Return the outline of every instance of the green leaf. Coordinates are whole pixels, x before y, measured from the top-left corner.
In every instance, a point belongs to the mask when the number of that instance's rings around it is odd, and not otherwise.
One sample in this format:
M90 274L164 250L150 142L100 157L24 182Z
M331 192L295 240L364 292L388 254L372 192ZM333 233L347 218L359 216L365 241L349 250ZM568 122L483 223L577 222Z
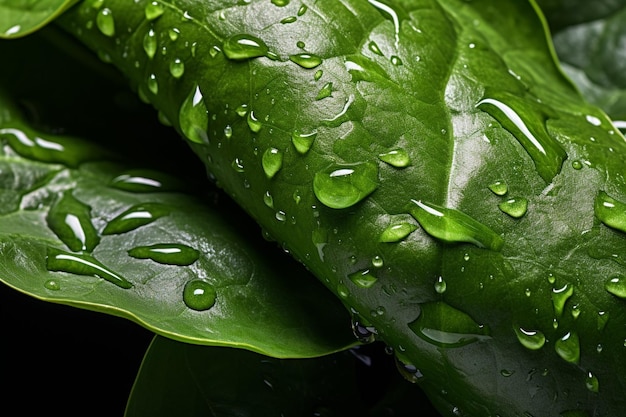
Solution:
M25 36L40 29L52 21L80 0L0 0L0 38L10 39Z
M0 214L0 280L18 290L41 299L85 308L128 318L161 335L198 344L240 347L279 357L309 357L333 352L354 344L348 317L343 307L293 260L272 252L264 251L246 229L224 218L224 213L234 213L228 202L211 205L181 191L185 188L177 178L149 170L131 170L121 165L102 161L95 146L72 137L42 133L29 127L6 97L0 99ZM267 337L278 333L282 338Z
M536 4L522 1L400 0L386 2L347 0L278 6L259 0L233 5L228 1L159 3L162 11L155 19L145 16L147 2L131 3L110 0L107 4L116 25L115 37L96 31L77 31L98 12L82 6L59 22L92 49L105 55L130 78L132 86L169 119L224 188L258 222L351 308L362 339L378 338L393 347L400 361L421 371L412 379L423 387L444 416L557 415L567 412L617 416L623 408L626 365L623 360L626 308L615 292L613 277L625 274L625 236L595 215L596 198L603 191L617 202L626 202L626 187L623 177L626 141L603 111L586 103L560 70ZM262 157L269 148L283 153L280 169L267 176ZM410 165L393 166L378 156L404 149ZM336 187L331 179L355 164L367 169ZM316 134L308 151L295 147L293 137ZM182 77L171 74L171 63L185 63ZM388 238L390 228L405 224L397 239ZM505 184L507 192L492 192L495 183ZM330 202L335 188L341 204ZM415 202L424 202L422 211L414 212ZM174 28L180 36L168 37Z
M378 417L393 415L407 416L419 411L422 416L433 415L428 403L423 401L417 388L406 384L397 373L387 373L377 361L389 367L390 361L359 350L348 351L313 359L277 359L242 350L189 345L156 336L146 353L127 405L125 417L149 415L155 417L176 415L182 417L205 416L281 416L341 416L356 415Z
M626 16L626 1L603 1L589 2L567 1L557 7L548 7L546 11L549 22L554 31L553 40L564 70L576 84L586 99L605 110L609 115L618 120L626 120L626 80L624 62L625 55L623 45L626 34L623 23Z

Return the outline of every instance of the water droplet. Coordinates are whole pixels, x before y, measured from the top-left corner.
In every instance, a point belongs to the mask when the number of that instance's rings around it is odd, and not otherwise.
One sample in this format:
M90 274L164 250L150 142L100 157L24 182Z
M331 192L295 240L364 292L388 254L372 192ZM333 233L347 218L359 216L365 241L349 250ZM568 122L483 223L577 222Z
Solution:
M158 203L142 203L131 207L107 223L107 224L102 233L104 235L119 234L128 232L150 223L161 217L168 215L171 211L165 206Z
M217 296L215 288L209 282L199 279L188 281L183 290L183 301L189 308L198 311L204 311L209 309L214 306Z
M157 1L151 1L146 5L144 10L145 16L148 21L151 21L156 19L161 16L164 12L164 9L162 5Z
M171 28L170 30L169 28L168 35L169 37L172 42L176 41L180 35L180 30L177 28Z
M499 209L503 212L514 218L521 218L526 214L528 206L528 201L524 198L518 197L516 198L510 198L498 204Z
M577 303L572 306L571 313L572 318L577 319L580 315L581 312L580 307Z
M514 326L514 330L519 341L522 345L528 349L533 350L537 350L541 349L544 345L546 341L545 335L541 331L535 330L527 330L521 327Z
M269 179L273 178L280 170L282 168L283 160L283 153L279 150L275 148L268 148L264 153L262 157L262 166L265 173L268 178Z
M113 17L112 12L109 8L104 8L99 11L96 17L96 24L101 33L106 36L111 37L115 35L115 22Z
M540 176L548 183L560 172L563 162L567 158L567 154L557 141L548 134L545 125L546 116L543 112L535 110L536 104L532 106L526 105L524 99L509 93L491 94L491 98L486 98L480 101L476 106L488 113L516 138L532 159Z
M558 289L552 289L552 299L555 313L557 317L561 317L563 312L566 301L573 295L574 291L574 287L569 284L565 284L564 286Z
M317 135L317 131L313 131L309 133L302 133L296 130L292 134L292 143L297 151L299 153L304 155L310 150Z
M409 207L409 211L413 217L417 220L427 233L443 242L454 243L467 242L482 248L486 248L497 251L502 249L504 242L500 236L484 225L458 210L441 207L420 201L412 200L413 206Z
M337 294L338 294L340 298L345 299L349 297L350 295L349 289L347 287L343 282L340 282L337 286Z
M284 18L281 20L280 21L281 24L287 24L295 22L297 19L297 17L295 16L289 16L285 18Z
M316 100L321 100L325 98L330 97L332 96L333 88L333 84L332 82L328 82L319 90L317 96L316 95Z
M598 344L596 347L596 349L597 353L601 353L603 349L603 348L602 344Z
M312 69L318 67L322 62L322 58L316 55L307 53L302 53L298 54L290 55L289 59L293 62L304 68L308 69Z
M368 326L353 318L352 323L352 330L355 337L359 342L365 344L374 342L377 332L375 328L371 326Z
M282 222L286 221L287 217L285 212L283 211L277 211L275 214L275 219L280 222ZM290 251L286 250L284 250L288 253Z
M606 291L619 298L626 299L626 277L622 276L623 275L619 275L611 278L605 283L605 287Z
M394 56L391 56L390 60L393 66L399 66L403 65L402 59L397 56L393 55Z
M147 85L150 92L155 95L158 94L158 82L155 74L150 74L147 81Z
M156 35L152 27L145 35L143 39L143 47L145 52L147 56L151 59L155 56L157 48L157 42Z
M416 225L409 223L400 223L398 224L394 224L386 228L383 232L380 237L380 242L392 243L401 241L418 228Z
M447 288L447 285L443 277L439 276L435 282L434 287L436 292L440 294L446 293L445 292Z
M316 197L325 205L331 208L339 209L353 206L362 200L374 191L378 186L378 169L377 165L371 162L361 162L361 163L338 165L333 165L315 174L313 187Z
M589 371L585 379L585 385L588 390L595 393L599 392L599 381L597 377L590 371Z
M49 247L47 251L46 266L49 271L64 272L80 275L91 276L104 279L122 288L127 289L132 288L133 285L123 277L108 268L91 256L84 254L74 254L62 251L58 249Z
M49 279L44 283L44 287L49 290L53 291L57 291L61 289L61 285L60 285L59 281L58 281L54 279Z
M305 14L309 7L303 4L299 9L297 13L298 18L299 17Z
M373 286L377 281L377 277L373 275L369 269L364 270L353 273L351 273L348 277L353 283L361 288L369 288Z
M378 55L383 56L383 54L378 45L374 41L370 41L368 44L368 49L372 52Z
M142 246L136 247L128 251L128 254L132 257L139 259L150 259L161 264L185 266L193 264L199 257L199 252L196 250L188 246L180 244L157 244L149 246Z
M580 161L576 160L574 161L572 161L572 165L573 169L578 170L582 169L583 165Z
M181 130L187 139L193 142L201 144L208 142L207 132L209 119L207 110L202 93L198 85L196 86L184 101L181 106L179 113L179 121Z
M508 191L508 185L503 181L499 180L489 185L488 188L495 194L499 196L501 196L505 195Z
M604 311L600 311L598 312L597 323L597 329L600 331L604 330L609 318L609 313Z
M262 124L257 118L254 112L255 111L250 111L247 115L247 123L249 127L249 128L252 132L256 133L260 131L263 125Z
M478 324L467 314L443 302L438 301L421 304L421 311L419 317L414 321L408 324L409 327L416 335L430 343L445 348L452 348L464 346L477 341L489 338L488 331L484 326Z
M224 137L227 139L231 139L233 132L232 126L228 125L224 128Z
M422 372L418 368L413 365L409 363L404 361L397 356L396 355L395 360L396 367L401 375L404 379L411 383L417 383L423 376Z
M287 6L290 2L290 0L271 0L272 4L276 5L278 7L282 7Z
M263 197L264 204L268 207L271 208L275 207L274 206L274 201L272 196L270 192L268 191L266 191Z
M300 192L299 190L295 190L292 196L293 199L296 204L299 204L301 201L302 196L301 198Z
M599 118L592 115L586 115L586 117L585 117L587 122L595 126L599 126L601 125L601 121Z
M500 374L504 377L509 377L513 375L514 373L514 371L506 370L507 369L502 369L500 372Z
M227 39L224 43L223 50L227 58L233 60L245 60L258 57L266 56L268 53L268 46L260 39L251 35L245 34L238 34Z
M314 75L314 80L317 81L323 76L323 71L321 70L317 70Z
M626 204L611 197L605 191L600 191L595 199L594 210L595 214L601 222L607 226L622 232L626 232Z
M115 177L110 182L108 186L121 190L138 193L146 193L170 191L178 191L186 187L181 181L174 177L160 172L151 170L136 169L134 170L129 170Z
M568 362L576 364L580 361L580 349L579 338L576 332L568 332L566 335L559 339L555 343L555 350L558 355L563 359Z
M231 166L236 172L241 173L245 172L245 169L243 161L241 158L236 158L232 161Z
M379 159L397 168L405 168L411 164L411 160L409 155L407 151L403 149L396 149L385 153L379 154Z
M184 74L185 68L184 62L181 59L177 58L171 62L170 63L169 68L170 72L173 77L178 79L179 78Z
M84 251L91 252L96 246L100 242L100 238L91 221L91 208L74 197L70 191L65 191L62 196L51 208L46 218L46 222L50 228L69 249L75 252Z

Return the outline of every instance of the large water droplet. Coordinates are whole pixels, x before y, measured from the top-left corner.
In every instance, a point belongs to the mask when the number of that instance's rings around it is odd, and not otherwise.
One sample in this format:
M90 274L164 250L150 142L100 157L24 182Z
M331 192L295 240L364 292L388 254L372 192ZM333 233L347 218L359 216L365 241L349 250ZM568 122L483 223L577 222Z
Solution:
M255 111L250 111L247 115L247 123L249 127L249 128L253 133L257 133L261 130L262 126L263 126L261 122L256 116L254 112Z
M524 198L518 197L510 198L498 204L499 209L510 216L517 219L522 217L526 214L528 206L528 200Z
M227 58L233 60L244 60L268 55L268 46L260 39L251 35L245 34L239 34L229 38L224 42L223 51Z
M495 181L495 182L489 185L488 188L495 194L501 196L505 195L508 191L508 185L503 181Z
M409 207L409 211L413 217L417 220L427 233L443 242L454 243L467 242L482 248L486 248L497 251L502 249L504 242L501 237L486 226L458 210L441 207L428 203L422 201L412 200L413 205Z
M264 153L262 157L262 166L265 173L268 179L272 178L279 172L282 167L283 161L283 153L279 150L275 148L268 148Z
M521 327L514 326L514 329L517 337L520 343L525 347L531 350L537 350L541 349L544 345L546 341L545 335L541 331L535 330L527 330Z
M302 133L296 130L292 134L292 143L297 151L301 154L306 154L310 150L317 135L317 131L313 131L309 133Z
M481 100L476 106L485 111L495 118L498 122L516 138L532 159L540 176L548 183L561 171L562 164L567 157L566 153L559 143L548 134L545 125L546 116L544 112L536 110L538 103L529 103L511 93L498 93L488 94L488 98Z
M91 252L99 242L100 238L91 221L91 208L73 197L70 191L65 191L62 196L51 208L46 218L47 223L50 228L69 249L75 252L85 251Z
M106 36L111 37L115 35L115 22L113 17L112 12L109 8L104 8L99 11L96 17L96 24L101 33Z
M565 304L569 298L573 295L574 291L574 287L569 284L565 284L563 287L556 289L555 287L552 291L552 299L555 313L557 317L561 317L563 313Z
M595 214L601 222L607 226L622 232L626 232L626 204L611 197L605 191L600 191L595 199L594 210Z
M49 279L44 283L44 287L49 290L53 291L57 291L61 289L61 285L59 281L54 279Z
M369 288L373 286L378 280L376 276L372 274L370 270L366 268L366 270L359 271L354 273L351 273L348 277L353 283L361 288Z
M144 35L143 42L143 47L145 52L147 56L151 59L155 56L157 49L157 43L156 34L152 28Z
M184 266L193 264L199 257L199 252L191 247L184 245L167 243L169 244L158 244L147 246L142 246L136 247L128 251L130 256L139 259L150 259L156 262L163 264Z
M605 284L605 289L610 293L622 299L626 299L626 277L622 276L623 275L619 275L609 279Z
M126 171L112 179L108 186L118 189L138 193L164 192L167 191L178 191L184 188L184 184L176 178L160 172L151 170L136 169Z
M148 88L151 93L155 95L158 94L158 82L155 74L150 74L148 77L147 84Z
M363 323L354 317L352 320L352 330L355 337L360 343L366 344L374 342L376 337L377 331L373 326L369 326Z
M49 247L47 251L46 266L49 271L64 272L80 275L91 276L104 279L122 288L127 289L132 288L133 285L123 277L108 268L91 256L84 254L74 254L62 251L58 249Z
M563 359L568 362L576 364L580 361L580 346L578 334L574 332L568 332L566 335L559 339L555 343L555 350L558 355Z
M353 164L333 165L324 170L317 172L314 178L314 192L317 198L325 205L331 208L339 209L350 207L361 201L375 190L378 186L378 168L376 164L369 162L362 162Z
M169 68L170 72L170 73L173 77L178 79L179 78L183 76L185 70L185 66L183 61L181 59L177 58L170 62Z
M290 0L271 0L272 4L277 5L275 6L282 7L287 6L290 2Z
M405 168L411 164L411 160L409 155L407 151L403 149L396 149L385 153L379 154L379 158L383 161L397 168Z
M447 288L447 285L443 277L439 276L435 282L434 286L435 290L438 294L444 294Z
M183 292L183 299L185 304L191 309L198 311L204 311L209 309L214 306L217 296L216 290L211 284L204 280L196 279L188 282L185 286Z
M406 238L410 234L418 228L416 225L409 223L404 222L404 223L393 224L385 229L379 238L380 242L385 242L389 243L398 242Z
M293 62L304 68L308 69L312 69L318 66L322 63L322 58L316 55L307 53L300 53L302 54L289 55L289 59Z
M170 212L169 208L159 203L142 203L131 207L107 223L107 224L102 233L104 235L119 234L128 232L152 222L161 217L168 215Z
M408 324L409 328L418 336L428 342L441 347L448 348L452 348L464 346L471 343L489 338L488 330L483 326L478 324L467 314L443 302L432 302L421 304L421 309L420 316L414 321Z
M368 44L368 49L372 52L376 54L376 55L383 56L383 54L376 42L372 41L371 40Z
M585 379L585 385L588 390L595 393L599 392L599 381L597 377L590 371L589 371Z
M144 10L145 16L148 21L151 21L156 19L161 16L164 12L164 9L162 5L157 1L151 1L146 5Z
M316 95L316 100L321 100L325 98L330 97L332 96L333 88L333 84L332 82L328 82L319 90L317 96Z
M207 132L209 119L207 110L202 93L198 85L196 86L184 101L181 106L179 113L179 119L180 127L186 138L193 142L203 144L208 142Z

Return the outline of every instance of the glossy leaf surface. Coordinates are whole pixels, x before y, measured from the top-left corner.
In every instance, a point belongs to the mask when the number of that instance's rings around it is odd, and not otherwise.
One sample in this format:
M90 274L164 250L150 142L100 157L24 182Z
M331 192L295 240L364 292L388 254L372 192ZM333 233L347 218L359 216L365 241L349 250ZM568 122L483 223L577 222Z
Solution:
M399 359L421 371L415 379L424 389L445 416L616 415L624 408L624 305L615 288L623 271L624 234L612 220L626 198L626 186L622 175L626 143L604 112L584 102L557 66L534 3L518 1L400 0L387 2L356 0L316 3L252 1L234 5L228 1L183 1L150 3L105 2L116 28L81 30L99 12L85 5L60 19L65 28L120 68L145 98L162 112L187 140L221 186L281 244L306 265L353 310L364 339L378 337L393 347ZM390 163L378 157L403 148L410 163ZM268 174L263 157L270 148L284 155ZM298 136L314 134L315 139L302 148ZM495 183L506 184L504 194L491 191ZM184 63L184 73L171 71L171 64ZM391 240L389 230L403 231Z
M43 133L28 126L5 94L0 102L0 255L0 280L18 290L47 301L62 303L128 318L159 334L191 343L239 347L280 357L305 357L326 354L353 344L348 317L342 306L297 263L279 254L264 254L258 243L246 236L248 232L219 214L220 210L231 212L226 201L216 205L182 192L185 187L177 178L149 170L131 170L121 165L102 161L96 146L72 137ZM281 334L280 341L267 334Z
M0 0L0 38L15 38L27 35L39 29L52 21L67 9L80 0Z

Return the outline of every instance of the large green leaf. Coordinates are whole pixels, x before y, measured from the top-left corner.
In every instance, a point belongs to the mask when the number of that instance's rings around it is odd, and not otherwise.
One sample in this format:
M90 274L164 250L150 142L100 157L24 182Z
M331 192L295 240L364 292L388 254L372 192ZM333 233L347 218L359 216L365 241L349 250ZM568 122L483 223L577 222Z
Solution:
M350 416L354 415L375 417L394 416L413 416L417 412L423 417L435 415L417 388L406 384L397 373L389 373L375 362L382 362L389 367L390 361L383 357L370 355L376 351L362 352L363 349L348 351L313 359L274 359L243 350L196 346L156 337L149 347L136 380L127 407L125 417L150 415L154 417L175 415L181 417L222 416Z
M198 344L240 347L279 357L305 357L326 354L354 344L347 315L341 305L296 262L277 253L262 251L263 243L247 237L247 231L226 215L238 212L225 201L213 205L182 192L187 188L184 183L168 175L149 170L132 169L118 164L103 162L96 146L68 136L43 134L25 124L14 105L4 96L0 101L0 139L3 145L0 157L0 280L12 287L40 299L67 304L129 318L161 335ZM267 334L281 334L281 339L270 338Z
M622 172L626 147L624 138L602 111L585 103L558 67L534 4L516 0L427 0L303 2L289 1L141 1L134 3L110 0L95 10L88 2L62 18L60 24L127 74L132 83L186 138L219 182L277 241L303 262L351 308L364 341L376 336L390 345L424 389L445 416L593 415L612 416L623 412L625 386L623 273L625 186ZM109 16L104 27L83 30L105 7Z
M39 29L52 21L67 9L80 0L0 0L0 38L16 38L27 35Z
M550 22L554 27L554 41L556 50L566 72L577 85L587 100L601 107L614 118L622 120L626 119L626 81L625 68L626 49L624 45L626 34L623 23L626 18L626 0L607 2L586 2L587 6L582 9L566 2L562 7L549 14ZM573 19L562 21L568 10L576 10L577 16L585 19Z

